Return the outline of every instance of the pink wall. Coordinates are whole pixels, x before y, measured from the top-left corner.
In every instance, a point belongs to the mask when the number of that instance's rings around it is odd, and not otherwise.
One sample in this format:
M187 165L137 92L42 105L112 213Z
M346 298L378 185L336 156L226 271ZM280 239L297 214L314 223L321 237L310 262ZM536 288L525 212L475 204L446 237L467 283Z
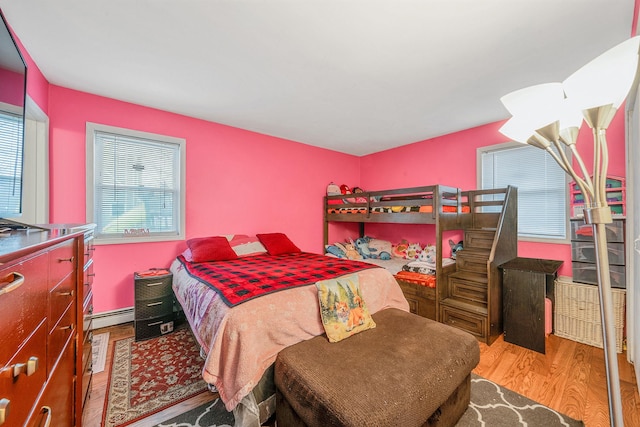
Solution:
M476 152L477 148L503 143L508 140L498 132L501 122L489 124L366 156L360 159L362 173L361 184L364 189L374 190L435 184L442 184L454 186L467 190L477 188L477 175ZM537 243L520 241L518 247L519 256L527 257L564 260L559 275L572 276L570 245L566 243ZM623 107L622 106L607 132L610 159L609 168L609 175L626 176L625 163L625 132ZM402 239L414 240L424 244L432 242L434 234L433 227L397 226L384 228L378 225L371 234L396 242ZM577 147L586 164L590 165L593 161L593 139L589 128L584 124L580 132ZM444 244L443 256L447 256L448 245Z
M49 93L51 193L51 222L85 222L85 122L91 122L177 137L186 139L187 166L186 187L186 237L237 233L254 234L260 232L284 232L303 250L317 252L322 251L322 198L329 181L356 183L359 177L359 159L355 157L213 123L113 100L52 85ZM95 251L95 310L100 312L133 306L133 272L152 267L168 266L173 258L186 247L183 241L140 244L101 245Z
M48 112L48 92L49 84L48 82L23 45L11 28L10 29L11 33L27 65L27 93L38 105L45 114Z

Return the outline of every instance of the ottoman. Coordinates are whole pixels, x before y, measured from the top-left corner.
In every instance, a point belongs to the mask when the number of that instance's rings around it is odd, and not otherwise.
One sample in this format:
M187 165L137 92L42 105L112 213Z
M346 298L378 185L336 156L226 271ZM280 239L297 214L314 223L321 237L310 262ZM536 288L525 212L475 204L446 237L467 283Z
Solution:
M372 316L377 326L336 343L330 343L325 335L290 346L279 353L275 362L276 418L278 427L313 426L349 426L353 427L372 426L453 426L468 407L470 394L470 373L479 361L479 347L476 339L464 331L397 309L385 309Z

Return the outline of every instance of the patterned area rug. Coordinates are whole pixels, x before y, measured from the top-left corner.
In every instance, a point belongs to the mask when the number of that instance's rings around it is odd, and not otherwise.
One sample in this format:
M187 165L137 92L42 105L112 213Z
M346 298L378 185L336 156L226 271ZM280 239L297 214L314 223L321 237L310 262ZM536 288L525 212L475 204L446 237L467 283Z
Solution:
M487 427L504 426L512 427L516 426L539 427L574 427L585 426L582 422L570 418L536 402L476 375L472 374L471 395L471 403L455 427ZM226 411L225 407L219 399L214 400L159 424L153 427L230 427L234 424L233 414Z
M112 364L104 413L103 427L122 427L196 395L208 389L201 376L203 362L199 354L199 347L188 328L183 327L170 334L140 342L135 342L133 337L116 341L114 345Z
M94 374L99 373L103 371L105 367L106 357L109 340L109 332L98 334L93 335L92 342L92 370Z

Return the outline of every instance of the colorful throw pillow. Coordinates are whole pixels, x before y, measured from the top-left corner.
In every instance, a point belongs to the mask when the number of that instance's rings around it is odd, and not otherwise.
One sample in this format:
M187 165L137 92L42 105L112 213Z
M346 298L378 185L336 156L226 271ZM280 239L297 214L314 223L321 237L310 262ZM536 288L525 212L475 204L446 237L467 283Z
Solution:
M187 241L187 245L191 251L193 262L202 262L219 261L235 259L238 257L231 247L227 238L220 236L211 236L213 237L194 238Z
M323 326L330 342L338 342L361 331L377 327L367 309L361 293L357 274L350 274L339 278L320 281L316 283Z
M230 240L230 244L232 248L238 257L243 257L250 256L267 253L266 249L258 239L258 238L254 236L240 235L234 235Z
M294 253L298 253L302 251L283 233L268 233L264 234L257 234L256 236L267 250L270 255L276 255Z

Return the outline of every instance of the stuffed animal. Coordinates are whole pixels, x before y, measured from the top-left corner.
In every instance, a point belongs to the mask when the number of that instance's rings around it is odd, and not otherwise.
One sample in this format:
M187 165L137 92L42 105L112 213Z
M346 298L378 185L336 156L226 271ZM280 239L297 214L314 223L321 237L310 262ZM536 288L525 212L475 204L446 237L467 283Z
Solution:
M341 195L342 193L340 187L332 182L327 186L327 196L332 196ZM344 202L340 199L328 199L328 204L332 205L337 204L341 204Z
M331 254L339 258L346 258L346 255L344 251L337 246L335 245L326 245L325 249L327 254Z
M463 250L463 241L459 241L456 245L453 240L449 239L449 244L451 248L451 257L452 259L456 259L457 252Z
M362 257L357 250L352 240L351 242L343 244L335 242L337 243L334 244L344 252L347 259L354 260L360 260L363 258Z
M359 238L355 241L355 245L357 249L361 256L365 259L369 258L374 259L388 260L391 259L391 255L389 251L383 251L379 250L379 248L372 246L372 242L377 239L372 239L367 236ZM388 244L389 250L391 249L391 243Z
M419 255L422 251L422 249L419 243L412 243L408 245L406 252L406 258L409 259L417 259Z
M402 240L401 242L396 245L395 244L392 248L392 255L399 258L406 258L406 252L408 247L408 243L406 240Z
M387 260L391 259L392 247L391 242L384 240L372 238L365 236L368 240L369 250L381 260Z
M434 245L426 245L420 254L418 258L418 260L427 264L432 265L435 267L436 261L436 246Z

